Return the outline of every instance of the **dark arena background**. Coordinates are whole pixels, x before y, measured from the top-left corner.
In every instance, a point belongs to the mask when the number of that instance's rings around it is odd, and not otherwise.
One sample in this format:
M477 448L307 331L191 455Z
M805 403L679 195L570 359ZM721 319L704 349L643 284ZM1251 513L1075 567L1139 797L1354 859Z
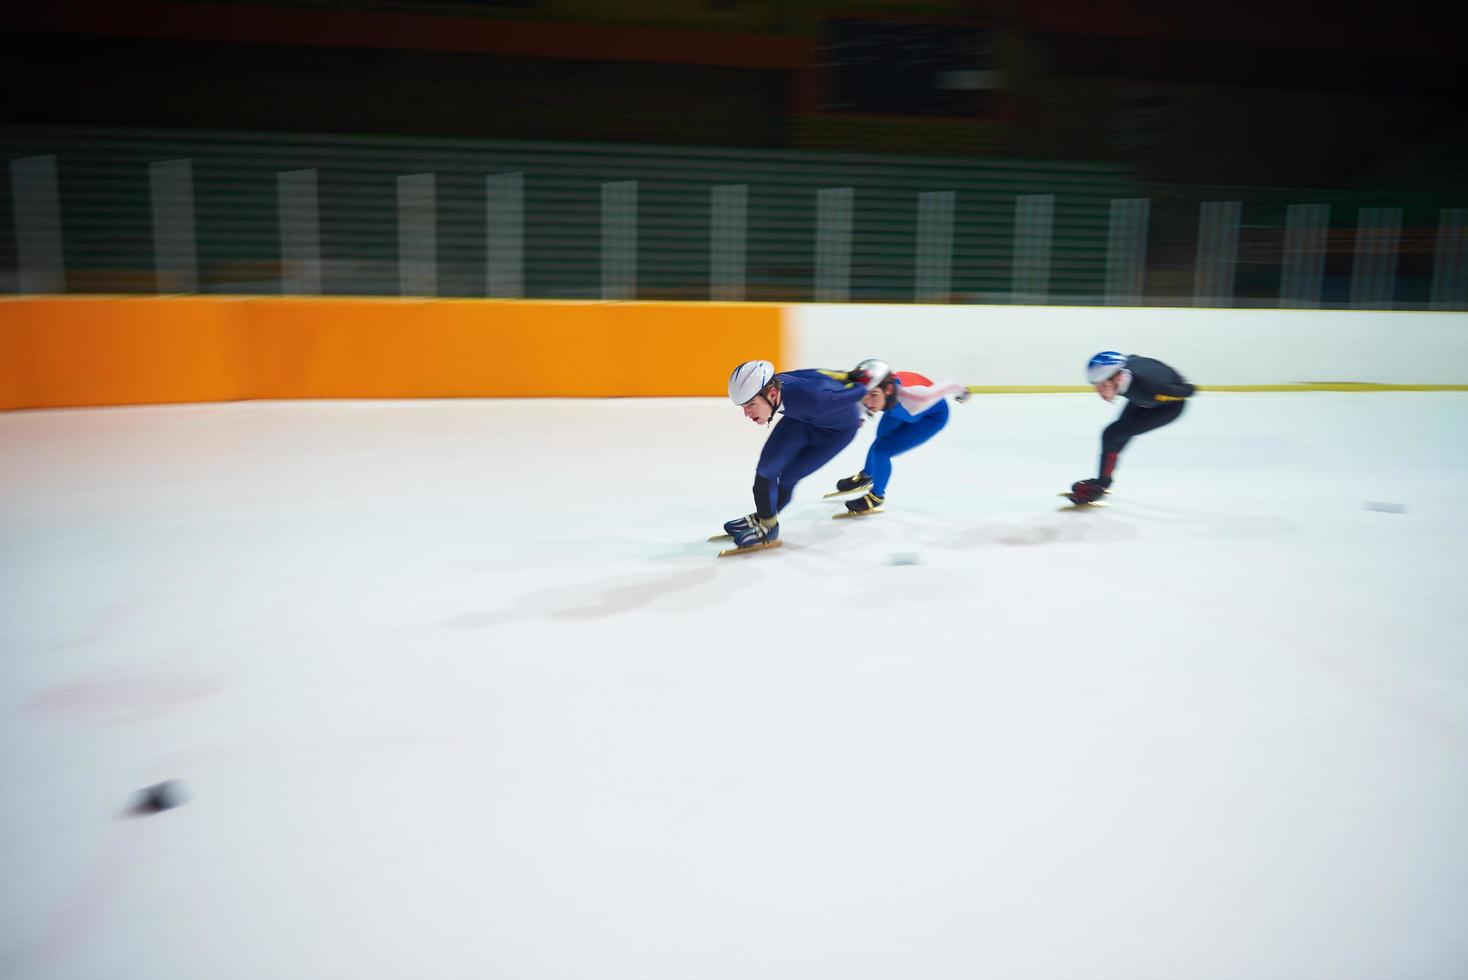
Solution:
M1458 980L1468 964L1468 660L1468 521L1453 494L1468 482L1468 91L1458 18L1426 6L1242 2L1214 9L1113 2L717 0L75 0L0 14L0 661L0 977L33 980L332 978L1007 980Z

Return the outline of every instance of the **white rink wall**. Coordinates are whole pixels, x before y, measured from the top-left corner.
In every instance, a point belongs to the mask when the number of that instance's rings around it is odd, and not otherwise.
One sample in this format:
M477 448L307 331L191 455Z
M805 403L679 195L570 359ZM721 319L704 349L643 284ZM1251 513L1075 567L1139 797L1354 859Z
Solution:
M1209 386L1357 383L1425 385L1468 385L1468 314L1427 312L996 306L821 305L792 305L787 309L785 347L792 360L779 368L845 366L867 357L881 357L898 368L985 386L1082 386L1085 361L1096 351L1108 348L1165 360L1197 384Z

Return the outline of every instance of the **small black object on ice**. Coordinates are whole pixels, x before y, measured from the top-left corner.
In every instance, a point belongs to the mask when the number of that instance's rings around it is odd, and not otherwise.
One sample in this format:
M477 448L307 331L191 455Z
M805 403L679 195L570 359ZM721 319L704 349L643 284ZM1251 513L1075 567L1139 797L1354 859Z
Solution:
M182 805L185 801L185 795L179 783L175 781L165 781L146 788L138 793L132 812L139 815L155 814Z

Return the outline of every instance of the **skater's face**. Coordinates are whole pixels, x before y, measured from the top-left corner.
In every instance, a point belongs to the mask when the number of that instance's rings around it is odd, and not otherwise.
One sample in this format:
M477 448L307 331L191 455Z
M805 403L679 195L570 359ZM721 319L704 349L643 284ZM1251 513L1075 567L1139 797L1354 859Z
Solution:
M862 405L866 408L872 411L879 411L884 409L887 401L887 396L882 387L879 387L866 394L862 400Z
M1118 393L1120 378L1120 371L1110 378L1095 385L1095 388L1100 397L1107 402L1112 402Z
M745 416L756 424L763 425L768 423L778 402L778 389L770 388L743 404L742 408Z

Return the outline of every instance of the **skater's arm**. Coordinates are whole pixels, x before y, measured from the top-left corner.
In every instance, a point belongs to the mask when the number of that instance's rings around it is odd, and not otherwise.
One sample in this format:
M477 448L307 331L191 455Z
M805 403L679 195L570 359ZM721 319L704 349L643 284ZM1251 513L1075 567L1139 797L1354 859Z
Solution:
M831 401L838 405L858 405L869 391L864 384L854 381L848 381L842 389L827 394Z
M878 383L892 376L888 374L880 378L873 375L861 364L856 369L845 371L818 369L819 373L843 384L843 388L835 396L836 404L846 404L850 402L859 402L878 385Z
M968 395L968 387L950 380L929 385L903 385L898 390L898 402L911 414L916 415L928 409L948 395Z
M817 369L790 373L776 376L782 381L781 394L786 416L791 417L802 417L820 414L847 405L855 406L866 395L866 388L861 384L847 379L847 373ZM843 387L838 389L824 378L841 383Z

